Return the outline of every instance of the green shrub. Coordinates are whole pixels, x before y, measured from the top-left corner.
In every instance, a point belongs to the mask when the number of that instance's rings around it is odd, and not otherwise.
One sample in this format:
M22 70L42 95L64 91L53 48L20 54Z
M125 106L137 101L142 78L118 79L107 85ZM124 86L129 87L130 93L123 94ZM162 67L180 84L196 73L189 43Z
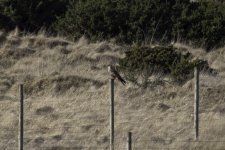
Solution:
M0 29L3 29L7 31L8 30L10 30L14 28L15 26L10 18L4 15L0 12Z
M179 35L187 41L191 41L193 44L191 45L199 46L203 46L208 50L209 50L216 47L221 46L225 43L225 4L223 3L216 2L212 2L208 1L210 2L194 3L193 3L187 7L183 10L181 15L177 20L175 24L175 28L174 28Z
M85 35L94 40L105 40L109 38L115 38L119 41L130 43L135 42L139 43L152 42L168 43L172 40L178 39L185 42L189 42L197 46L203 46L209 49L224 44L225 23L225 4L217 2L208 2L192 3L188 0L172 0L168 1L160 0L156 0L152 1L148 0L116 0L112 1L108 0L95 0L75 1L76 0L70 2L68 9L65 15L58 17L57 22L53 25L57 31L70 36L76 39L83 35Z
M140 44L148 42L150 43L155 42L162 44L167 44L170 42L178 39L184 42L188 42L195 46L202 46L209 50L225 44L225 3L208 1L206 2L191 3L190 0L140 0L78 0L6 0L0 0L0 29L12 29L16 26L23 30L30 31L35 31L39 30L43 27L70 37L77 39L84 35L93 40L105 40L113 38L120 42L131 43L135 42Z
M92 39L103 39L118 36L120 33L123 37L122 32L126 33L128 32L123 30L128 27L125 23L124 25L124 19L125 21L127 15L126 13L129 6L125 3L128 6L118 6L118 4L123 2L117 1L99 0L89 0L85 1L72 1L70 2L70 6L64 16L58 18L58 22L55 24L55 28L56 28L58 32L68 35L76 39L84 35Z
M68 0L17 0L0 0L0 8L1 12L0 13L4 18L0 16L0 20L9 20L10 26L14 27L17 26L21 29L23 30L34 31L41 29L42 27L49 28L51 27L52 23L56 20L56 16L61 15L66 11ZM1 22L0 28L2 25L4 28L8 28L8 26L3 24L5 22Z
M99 39L116 38L120 41L124 41L129 43L134 41L137 42L145 40L152 36L156 40L161 40L164 35L166 41L171 36L172 24L173 24L170 18L172 12L173 12L172 8L176 1L177 0L165 1L157 0L153 1L145 0L140 1L136 0L116 0L112 1L106 0L87 0L85 1L71 1L68 9L65 15L58 18L58 21L55 25L57 31L61 32L67 35L68 34L76 39L82 35L86 35L92 39Z
M193 74L194 67L199 67L201 70L209 68L207 62L200 60L196 60L192 61L192 57L190 53L182 54L181 53L177 51L177 49L172 46L162 47L158 46L153 48L149 47L136 47L132 48L132 50L126 52L126 57L120 60L119 65L120 63L120 68L124 73L126 77L126 79L131 81L135 83L137 83L138 78L142 77L142 85L146 85L148 82L149 77L155 74L160 73L167 75L170 75L176 82L181 83L186 80L192 78Z

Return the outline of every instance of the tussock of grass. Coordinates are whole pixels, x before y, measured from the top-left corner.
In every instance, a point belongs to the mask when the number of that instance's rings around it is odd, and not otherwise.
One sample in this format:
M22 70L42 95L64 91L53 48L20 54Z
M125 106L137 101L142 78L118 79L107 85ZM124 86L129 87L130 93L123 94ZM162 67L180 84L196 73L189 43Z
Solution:
M27 94L33 94L41 92L48 92L49 90L50 89L54 91L54 94L62 94L72 88L75 89L82 87L87 87L87 88L93 85L94 86L98 88L105 84L104 83L100 81L90 79L77 76L56 76L54 77L49 77L34 81L34 79L26 84L25 85L27 88Z

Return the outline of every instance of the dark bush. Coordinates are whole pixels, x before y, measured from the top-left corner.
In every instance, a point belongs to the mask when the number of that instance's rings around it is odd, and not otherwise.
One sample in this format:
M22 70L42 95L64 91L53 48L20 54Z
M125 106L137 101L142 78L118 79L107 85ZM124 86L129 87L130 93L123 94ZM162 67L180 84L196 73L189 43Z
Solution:
M224 45L225 41L225 3L219 2L220 1L212 2L212 1L192 3L188 0L120 0L48 0L0 0L0 29L14 29L17 25L20 29L28 31L37 31L43 28L64 34L65 36L69 36L75 39L80 38L83 34L93 40L106 40L114 37L118 42L132 43L134 42L142 44L148 42L150 43L155 42L162 44L167 44L172 41L177 39L195 46L202 46L209 50Z
M124 72L127 79L133 82L137 83L137 79L141 77L142 77L143 81L141 84L146 85L150 76L160 73L166 75L170 75L176 82L181 83L186 80L192 78L193 74L194 67L199 67L201 70L209 68L207 61L197 60L192 61L193 58L190 53L182 54L181 53L177 51L177 49L172 46L161 47L161 46L150 48L152 47L138 47L132 48L132 50L126 52L126 57L120 60L119 65L120 63L120 69Z
M193 47L194 46L203 46L208 50L224 45L225 41L225 3L213 2L207 1L209 2L196 3L192 3L185 8L182 12L181 16L177 18L177 20L175 23L174 28L181 38L185 39L187 41L192 42Z
M83 35L85 35L93 40L100 39L116 38L117 40L129 43L134 42L142 43L149 42L154 42L167 43L172 40L176 40L178 39L185 42L189 42L197 46L203 46L209 49L224 44L224 39L225 27L224 23L225 19L225 4L218 2L207 2L191 3L190 0L172 0L168 1L162 0L156 0L152 1L148 0L116 0L112 1L108 0L88 0L84 1L71 1L65 15L58 18L58 21L54 24L57 31L70 36L76 39Z
M0 12L0 29L3 29L7 31L8 30L10 30L14 28L15 26L12 20L8 17L4 15Z
M58 31L71 36L76 39L82 35L86 35L92 39L99 39L116 38L121 41L128 42L138 42L146 40L151 40L150 36L155 40L161 40L166 41L172 37L172 24L173 24L171 16L177 13L173 12L173 7L176 3L176 0L167 1L157 0L153 1L145 0L141 1L135 0L116 0L112 1L106 0L88 0L86 1L72 1L69 6L68 10L64 16L58 18L58 22L54 25Z
M66 11L68 0L0 0L0 11L1 9L0 16L0 20L5 20L5 22L1 21L0 26L2 28L7 28L11 29L16 27L14 26L18 26L20 29L30 31L35 31L39 30L43 27L48 28L50 28L52 24L56 19L56 16L61 15ZM10 23L6 26L5 24L6 22Z
M129 6L127 2L122 2L126 0L119 1L119 0L114 1L102 0L89 0L85 1L71 1L70 6L66 12L65 16L58 18L58 22L54 25L57 31L63 33L72 37L76 39L84 35L92 39L103 39L118 36L120 35L124 37L123 33L125 34L129 32L128 25L124 23L129 12L128 10Z

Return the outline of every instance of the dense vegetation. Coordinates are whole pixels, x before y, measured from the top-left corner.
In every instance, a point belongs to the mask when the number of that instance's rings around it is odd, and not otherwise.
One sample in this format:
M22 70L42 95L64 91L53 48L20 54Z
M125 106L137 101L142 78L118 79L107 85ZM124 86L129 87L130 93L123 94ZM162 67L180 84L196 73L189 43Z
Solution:
M197 46L202 46L209 50L217 46L223 45L225 40L225 4L221 2L206 2L192 3L188 0L153 0L155 1L147 0L84 0L82 1L72 0L0 0L0 29L12 29L16 26L23 30L32 31L36 31L43 27L48 29L48 30L61 33L76 39L84 35L93 40L99 40L111 38L116 38L117 41L129 43L134 42L140 43L151 42L167 43L173 40L179 40Z
M147 42L154 42L166 43L172 40L180 40L183 42L187 42L196 46L203 46L208 50L220 45L224 44L225 38L225 4L218 2L212 2L192 3L187 0L172 0L168 1L164 0L156 0L152 1L148 0L112 0L114 1L106 0L88 0L84 1L71 1L65 16L59 17L55 26L56 30L72 37L76 39L83 35L95 40L96 39L100 39L115 38L119 41L128 42L136 42L140 43Z
M159 46L155 47L134 47L130 50L126 52L126 57L120 60L119 65L120 63L120 69L125 73L126 79L145 87L150 82L149 78L154 75L157 75L158 77L166 75L170 75L175 83L182 83L193 76L194 67L198 67L199 69L203 71L207 71L209 74L212 70L209 67L207 62L202 60L197 59L193 60L193 56L189 53L183 54L178 51L175 47L171 46ZM141 79L141 83L137 81Z
M68 0L0 0L0 29L10 30L15 28L16 26L18 27L22 30L31 31L31 32L40 30L42 28L50 29L52 24L56 21L56 16L64 14L66 10L68 4Z
M216 47L224 45L225 41L225 3L209 2L206 2L202 3L194 3L190 4L187 8L182 11L181 15L177 20L174 27L180 37L189 41L193 42L193 45L201 46L205 46L206 50L209 50L215 47Z
M181 14L182 8L189 4L188 0L180 2L176 0L167 1L157 0L152 1L146 0L139 1L137 0L116 0L112 1L106 0L89 0L87 1L72 1L65 15L59 18L56 25L56 29L72 36L76 38L85 35L93 39L105 39L115 37L120 41L131 42L138 42L155 40L159 40L163 42L173 39L176 31L173 31L173 25L175 21L179 16Z
M73 39L77 39L84 35L92 40L106 40L111 38L115 38L117 42L128 43L128 44L135 43L142 45L146 43L152 43L156 42L163 45L178 40L189 44L193 46L200 46L205 47L207 51L225 44L225 3L217 1L203 1L196 3L190 2L190 0L100 0L24 0L0 0L0 29L9 30L14 29L16 26L23 30L34 32L44 28L53 33L60 33ZM178 81L183 81L191 75L194 67L203 65L208 67L206 62L198 60L191 62L192 58L190 54L183 55L179 53L172 47L158 47L154 48L144 47L137 47L127 53L126 57L120 63L121 67L129 79L135 81L137 80L137 73L142 72L145 82L156 70L165 74L169 74Z

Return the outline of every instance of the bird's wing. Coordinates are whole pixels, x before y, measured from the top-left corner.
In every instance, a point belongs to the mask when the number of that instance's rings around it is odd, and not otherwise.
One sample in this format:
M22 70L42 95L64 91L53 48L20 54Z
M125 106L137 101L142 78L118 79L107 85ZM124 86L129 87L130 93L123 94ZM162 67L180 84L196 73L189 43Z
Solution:
M126 82L114 68L112 68L112 71L113 73L124 86L126 83Z

